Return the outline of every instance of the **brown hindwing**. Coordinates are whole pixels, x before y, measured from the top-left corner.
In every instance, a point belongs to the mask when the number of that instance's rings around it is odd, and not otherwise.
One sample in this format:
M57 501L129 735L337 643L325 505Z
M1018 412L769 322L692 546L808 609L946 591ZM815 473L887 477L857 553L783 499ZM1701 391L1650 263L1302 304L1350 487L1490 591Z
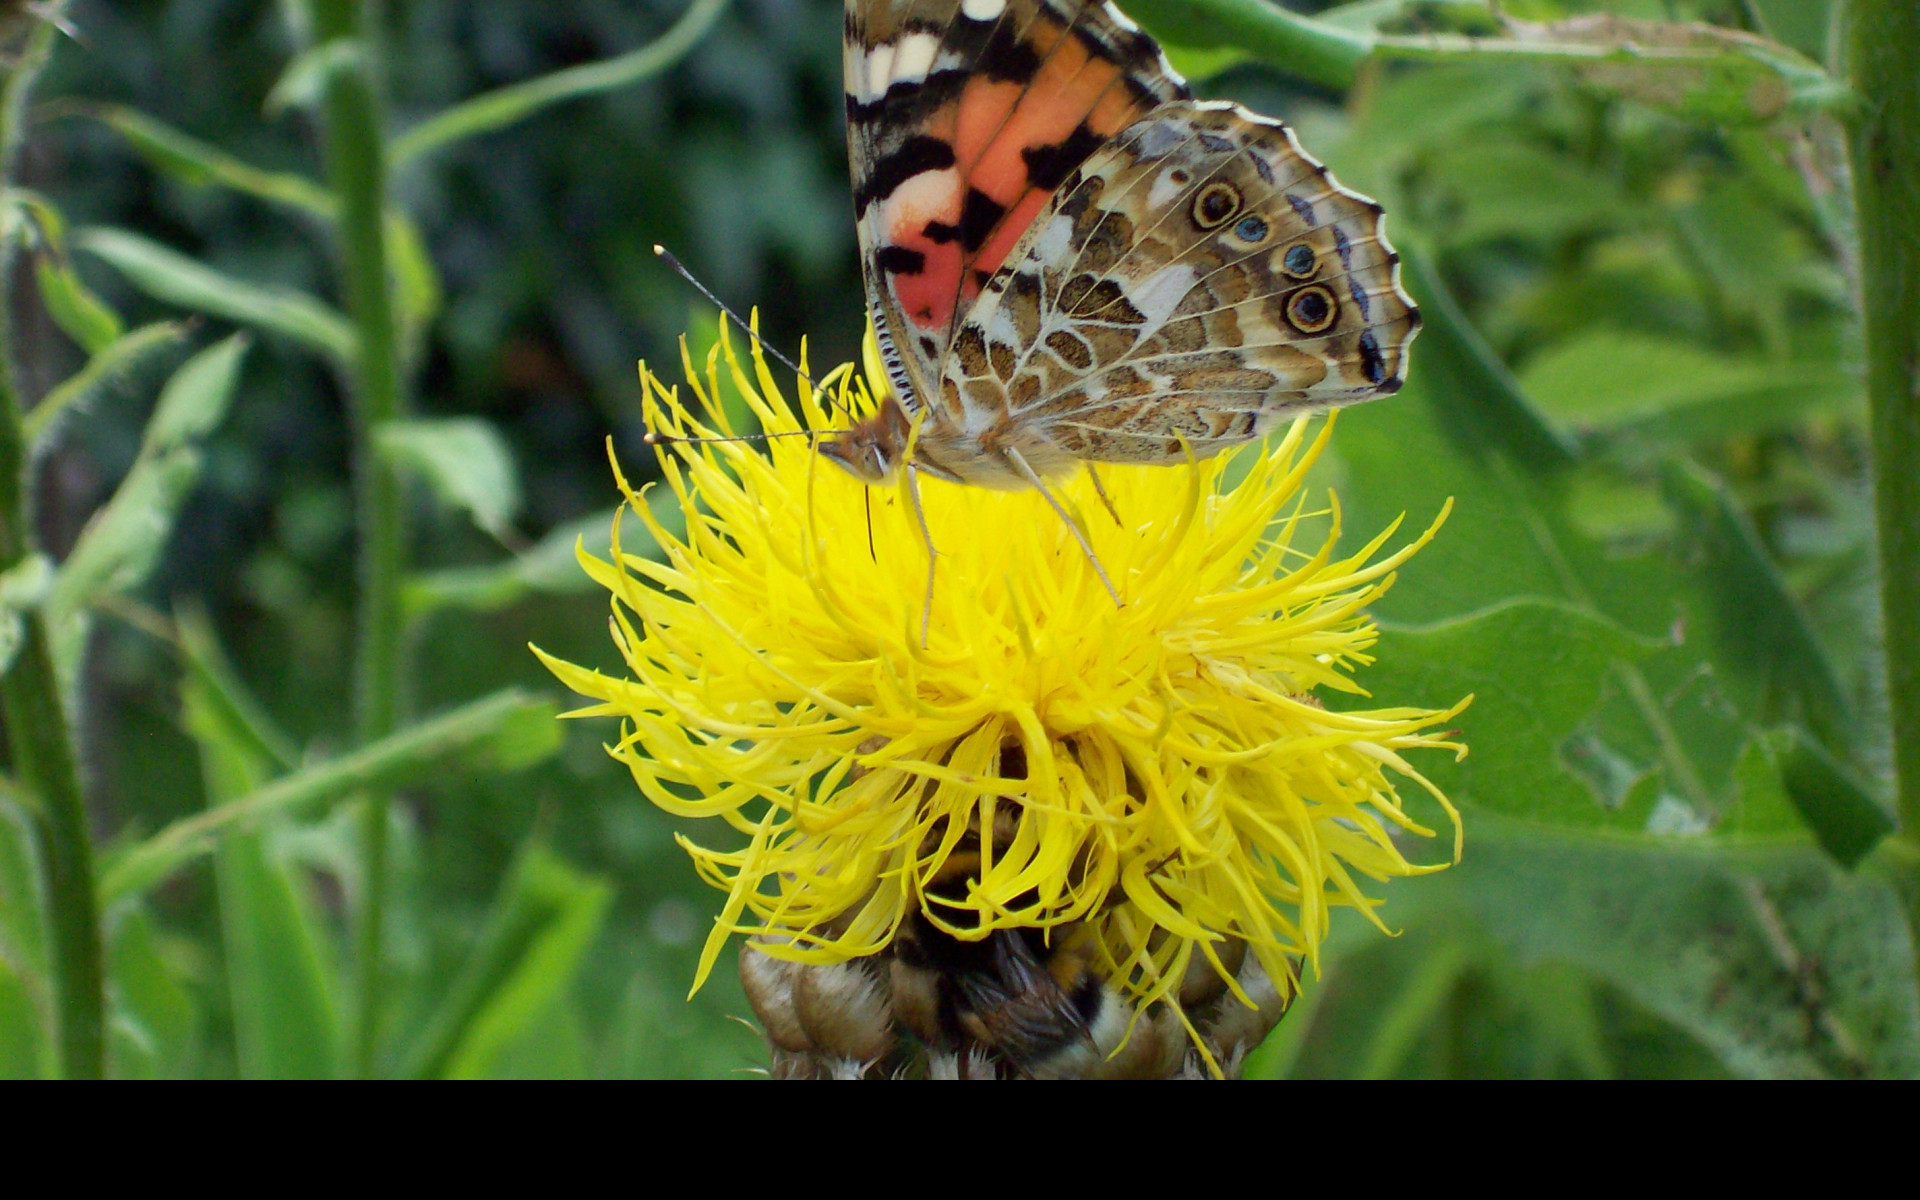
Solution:
M973 345L976 354L948 358L947 377L971 408L1003 411L1045 437L1065 459L1153 463L1209 454L1259 435L1290 416L1391 394L1404 382L1409 344L1420 325L1417 309L1399 282L1399 258L1384 238L1380 206L1334 182L1323 166L1305 154L1284 125L1227 103L1176 101L1156 109L1088 159L1065 183L965 319L955 344ZM976 360L999 368L982 374Z

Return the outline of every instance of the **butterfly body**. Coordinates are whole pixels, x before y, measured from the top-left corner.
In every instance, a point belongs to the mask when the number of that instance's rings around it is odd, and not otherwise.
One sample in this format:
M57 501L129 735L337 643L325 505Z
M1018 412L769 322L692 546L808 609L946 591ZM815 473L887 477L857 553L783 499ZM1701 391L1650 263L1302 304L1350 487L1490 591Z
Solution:
M846 82L853 189L870 307L892 391L877 414L820 449L859 477L878 483L906 466L949 480L986 487L1030 487L1087 463L1177 463L1256 438L1291 416L1386 395L1400 387L1419 314L1398 283L1398 259L1382 236L1380 206L1336 184L1283 124L1228 103L1196 101L1152 40L1109 4L1082 0L847 0Z

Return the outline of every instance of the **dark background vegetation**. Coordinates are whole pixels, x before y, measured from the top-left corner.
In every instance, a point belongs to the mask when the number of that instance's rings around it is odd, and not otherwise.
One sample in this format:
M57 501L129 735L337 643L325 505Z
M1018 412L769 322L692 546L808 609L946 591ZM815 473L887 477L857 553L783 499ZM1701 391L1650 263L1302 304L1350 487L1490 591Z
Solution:
M1402 65L1368 72L1349 96L1306 84L1271 66L1198 50L1179 60L1210 75L1200 89L1288 118L1344 181L1379 196L1448 282L1472 321L1579 459L1556 476L1554 520L1600 564L1658 561L1677 578L1719 569L1684 480L1731 501L1830 664L1846 759L1865 778L1883 772L1858 337L1840 227L1821 207L1822 143L1790 123L1708 123L1520 65ZM444 149L395 175L395 196L422 230L445 300L426 337L413 391L420 414L484 416L506 435L526 498L508 543L524 544L612 506L607 437L631 467L643 463L635 359L669 365L680 334L710 318L649 249L665 242L724 298L759 307L769 341L837 363L855 352L863 315L840 123L840 12L829 0L737 0L705 42L664 75ZM1254 1074L1659 1075L1882 1072L1913 1069L1912 974L1863 1003L1893 1028L1887 1050L1830 1047L1785 958L1749 966L1784 977L1785 1032L1733 1029L1662 980L1714 946L1697 928L1797 911L1781 895L1862 887L1816 859L1804 829L1784 860L1705 848L1716 817L1675 799L1633 735L1613 735L1605 655L1638 655L1587 630L1598 650L1565 652L1586 706L1537 713L1535 772L1610 812L1644 802L1634 837L1541 846L1461 780L1469 813L1466 864L1446 877L1388 888L1395 942L1341 920L1327 979L1255 1064ZM724 1076L761 1060L729 969L687 1004L693 960L720 897L696 883L665 818L599 750L610 726L575 723L560 755L519 774L456 774L403 796L391 930L397 1034L421 1027L474 945L501 880L532 840L573 885L612 899L574 975L532 999L468 1065L495 1075ZM201 764L179 714L175 655L139 618L203 604L244 678L312 756L344 747L354 578L347 430L336 379L300 348L261 336L161 566L120 618L99 622L86 666L80 734L97 835L122 842L202 807ZM83 1L43 83L20 182L52 198L73 225L130 228L230 274L332 296L339 286L324 238L259 201L168 175L64 99L121 102L259 166L317 175L316 131L300 111L262 111L293 50L280 6L255 0ZM1451 494L1461 505L1436 547L1410 564L1381 616L1410 628L1535 594L1527 520L1449 455L1485 436L1415 390L1398 413L1352 413L1326 477L1350 504L1349 528L1370 533L1405 508L1421 523ZM644 46L681 13L679 0L412 0L390 6L389 112L400 129L477 92ZM241 1070L214 876L200 867L109 919L116 975L116 1071L228 1076ZM557 691L525 646L613 669L604 600L564 580L491 609L450 605L415 626L408 706L427 713L514 682ZM45 465L38 522L57 558L129 467L163 370L121 386L69 429ZM1766 690L1715 676L1712 655L1655 677L1663 705L1709 750L1709 789L1738 807L1743 748L1785 711ZM1523 724L1498 698L1526 688L1503 664L1539 651L1516 622L1477 648L1485 678L1422 672L1404 660L1374 684L1380 701L1431 704L1482 691L1464 726L1477 756ZM1545 20L1589 9L1757 29L1827 62L1828 6L1817 1L1513 2L1507 12ZM280 830L273 841L320 929L328 978L344 971L343 904L352 891L350 825L341 815ZM412 561L429 570L498 561L502 547L420 489ZM82 360L20 288L23 388L38 395ZM180 315L81 253L82 276L132 322ZM1548 885L1568 878L1630 881L1573 895L1588 910L1550 937L1513 919L1569 898ZM1673 625L1652 576L1632 618L1601 603L1642 648ZM1690 833L1716 874L1707 899L1660 855ZM1597 928L1669 903L1676 930L1624 944ZM1911 946L1893 933L1846 958ZM229 330L210 319L193 336L203 345ZM32 1049L0 1068L35 1073Z

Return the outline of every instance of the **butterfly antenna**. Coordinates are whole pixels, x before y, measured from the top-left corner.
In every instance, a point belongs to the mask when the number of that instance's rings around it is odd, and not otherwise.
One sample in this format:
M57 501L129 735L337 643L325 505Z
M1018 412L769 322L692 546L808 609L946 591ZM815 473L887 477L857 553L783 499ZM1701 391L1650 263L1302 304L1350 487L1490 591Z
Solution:
M739 328L748 332L760 349L794 372L811 391L817 392L831 405L838 407L814 382L808 372L775 347L762 340L754 326L744 320L691 272L680 260L662 245L654 244L653 252L709 302L713 304Z

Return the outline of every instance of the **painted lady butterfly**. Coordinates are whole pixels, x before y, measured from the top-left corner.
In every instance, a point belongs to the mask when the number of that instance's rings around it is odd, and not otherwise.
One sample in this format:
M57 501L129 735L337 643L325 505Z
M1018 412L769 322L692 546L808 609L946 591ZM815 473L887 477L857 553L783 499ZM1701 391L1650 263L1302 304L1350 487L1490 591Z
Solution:
M877 413L819 450L858 477L878 484L907 466L950 481L1001 488L1036 487L1081 463L1177 463L1255 438L1292 416L1387 395L1401 387L1419 314L1399 282L1398 257L1383 238L1381 206L1338 185L1279 122L1225 102L1197 101L1151 38L1109 3L1080 0L845 0L845 81L852 182L868 299L893 394Z

